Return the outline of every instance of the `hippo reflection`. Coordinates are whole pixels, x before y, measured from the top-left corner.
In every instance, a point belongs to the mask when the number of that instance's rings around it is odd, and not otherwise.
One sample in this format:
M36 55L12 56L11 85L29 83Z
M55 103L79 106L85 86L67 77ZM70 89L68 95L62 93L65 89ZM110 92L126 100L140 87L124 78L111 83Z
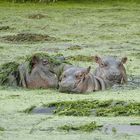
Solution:
M127 57L125 57L121 59L115 58L117 57L111 57L111 56L100 58L102 57L96 56L95 57L95 62L98 63L99 66L96 69L94 74L99 77L103 79L109 87L110 86L111 86L115 84L122 84L127 83L127 77L125 68L123 64L125 64L127 60Z
M64 92L78 92L76 93L90 92L100 90L104 90L105 88L105 86L104 82L101 78L97 77L90 73L90 67L86 68L76 67L73 66L67 69L62 73L61 78L59 84L59 91Z
M24 86L22 87L33 88L56 88L58 84L58 79L55 73L51 72L49 69L48 60L46 59L40 59L39 57L35 56L33 56L31 62L31 72L29 72L29 68L27 68L24 64L19 66L19 72L20 78L19 85Z

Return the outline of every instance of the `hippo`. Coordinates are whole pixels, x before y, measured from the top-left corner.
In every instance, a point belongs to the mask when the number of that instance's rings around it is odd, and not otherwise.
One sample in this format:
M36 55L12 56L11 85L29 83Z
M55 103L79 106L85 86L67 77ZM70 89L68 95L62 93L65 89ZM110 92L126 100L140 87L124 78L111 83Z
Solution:
M91 67L90 66L87 68L83 68L74 66L70 66L72 67L69 67L65 70L64 71L61 76L59 83L59 91L62 92L70 92L79 93L90 92L94 91L103 90L105 89L105 85L103 79L99 77L94 76L90 71Z
M24 64L20 65L18 69L19 70L19 74L20 78L19 85L26 88L57 88L58 83L58 79L55 73L54 73L49 70L50 66L48 60L46 59L40 59L39 57L35 56L33 56L31 62L31 70L29 73L29 68L28 68L29 66Z
M127 83L127 76L126 71L124 65L127 61L127 57L124 57L120 59L116 57L109 56L103 57L102 58L98 56L96 56L94 57L96 64L97 62L98 66L95 70L94 75L103 79L106 84L107 87L110 87L116 84L122 84Z

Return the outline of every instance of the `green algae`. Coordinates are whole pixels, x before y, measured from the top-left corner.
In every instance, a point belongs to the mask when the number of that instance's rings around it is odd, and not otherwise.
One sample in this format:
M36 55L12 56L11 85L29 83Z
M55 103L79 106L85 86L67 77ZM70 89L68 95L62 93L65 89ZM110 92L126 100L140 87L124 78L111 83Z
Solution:
M0 83L1 85L6 83L8 79L8 76L11 74L16 72L19 64L16 62L7 62L9 63L2 64L0 67Z
M67 50L74 50L72 51L77 50L81 50L82 48L78 45L73 45L75 46L71 46L66 49Z
M55 111L54 109L54 114L70 116L91 116L89 115L98 116L140 116L140 103L127 102L121 101L115 101L111 100L105 101L100 101L96 100L90 101L85 100L81 101L77 101L59 102L51 103L47 105L43 105L45 106L52 107L56 107Z
M37 106L33 105L32 106L28 108L21 112L28 113L29 113Z
M76 61L90 62L94 61L93 60L93 57L92 56L80 55L74 55L76 56L71 56L70 55L69 60Z
M130 125L139 125L140 127L140 123L139 123L134 122L130 123Z
M50 55L47 53L39 52L41 53L36 53L32 55L29 55L25 57L25 62L28 62L29 64L29 70L31 73L32 65L32 60L33 56L39 57L41 59L46 59L48 62L48 66L50 71L54 72L58 77L60 76L63 70L63 68L66 64L70 64L71 66L71 64L67 59L66 61L63 55L64 54L59 54L59 53L54 55Z
M4 131L6 130L2 127L0 127L0 131Z
M98 129L102 127L102 125L97 125L97 123L95 122L90 122L92 123L88 123L80 126L66 125L65 125L57 128L60 130L71 131L80 131L87 132L91 132L95 130L100 130Z
M56 64L61 64L62 63L61 60L60 60L56 58L63 57L63 55L62 54L50 55L47 53L39 52L41 53L33 53L35 54L25 56L25 61L27 61L31 63L31 61L33 57L34 56L39 57L41 59L47 59L49 63L55 64L58 65Z
M56 38L52 37L51 37L48 35L37 34L27 33L19 33L16 35L10 35L2 37L3 40L6 41L14 43L12 42L24 43L28 43L26 42L30 43L37 42L52 41L56 41Z

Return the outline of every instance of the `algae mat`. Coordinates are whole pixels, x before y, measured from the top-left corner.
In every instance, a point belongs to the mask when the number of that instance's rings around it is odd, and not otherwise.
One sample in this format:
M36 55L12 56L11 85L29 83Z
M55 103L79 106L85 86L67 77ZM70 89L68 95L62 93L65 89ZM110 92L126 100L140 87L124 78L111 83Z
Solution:
M140 140L140 134L135 129L139 130L140 118L136 108L133 109L133 114L126 116L102 116L98 117L93 114L86 116L66 116L62 105L61 110L62 115L47 110L48 113L44 114L39 112L31 113L24 112L25 110L30 109L35 106L39 108L45 105L54 103L84 101L95 101L103 102L111 100L116 101L121 101L124 103L136 103L140 104L140 58L140 33L140 17L140 6L139 2L120 2L100 2L81 4L83 3L72 3L60 2L53 4L46 5L42 4L26 4L0 3L0 23L2 28L0 31L0 65L12 61L16 61L18 64L24 62L25 56L37 53L46 52L53 55L62 54L68 58L70 62L76 65L89 67L87 66L91 65L93 71L97 65L93 62L91 58L96 55L111 55L120 57L127 56L128 60L126 67L129 79L129 84L122 87L118 87L110 90L82 95L80 94L68 94L60 93L55 90L29 90L20 88L0 87L0 139L5 140L33 140L47 140L93 140ZM5 37L17 37L17 35L24 35L28 39L28 35L41 35L44 37L53 37L50 41L43 39L35 41L31 40L15 40L5 41ZM93 128L96 126L102 126L104 131ZM79 129L85 130L85 127L93 131L88 132L82 131ZM71 106L67 106L72 110ZM65 128L61 130L57 128ZM64 130L69 128L69 131ZM128 130L126 133L126 126ZM93 122L96 122L96 125Z

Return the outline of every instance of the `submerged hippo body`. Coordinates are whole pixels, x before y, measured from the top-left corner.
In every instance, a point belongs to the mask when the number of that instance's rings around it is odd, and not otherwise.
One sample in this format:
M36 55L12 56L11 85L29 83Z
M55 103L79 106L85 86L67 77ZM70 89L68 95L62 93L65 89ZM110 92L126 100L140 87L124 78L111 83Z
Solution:
M49 70L48 61L45 59L39 59L38 57L34 56L32 59L31 65L32 69L31 67L31 72L29 72L29 68L28 68L29 66L25 64L20 65L19 68L19 76L20 78L19 85L26 88L56 88L58 84L58 79L55 73L54 73Z
M87 68L76 67L73 66L67 69L62 73L60 82L59 83L59 91L64 92L74 92L78 93L89 92L100 90L104 90L105 89L105 85L103 80L101 78L97 77L90 73L90 68L91 67Z
M125 68L123 64L125 64L127 60L127 58L125 57L121 59L121 60L115 57L111 57L111 56L100 58L102 57L96 56L95 57L95 62L98 63L99 66L96 69L94 74L98 77L102 78L105 82L108 87L112 86L116 84L122 84L127 83L127 77Z

